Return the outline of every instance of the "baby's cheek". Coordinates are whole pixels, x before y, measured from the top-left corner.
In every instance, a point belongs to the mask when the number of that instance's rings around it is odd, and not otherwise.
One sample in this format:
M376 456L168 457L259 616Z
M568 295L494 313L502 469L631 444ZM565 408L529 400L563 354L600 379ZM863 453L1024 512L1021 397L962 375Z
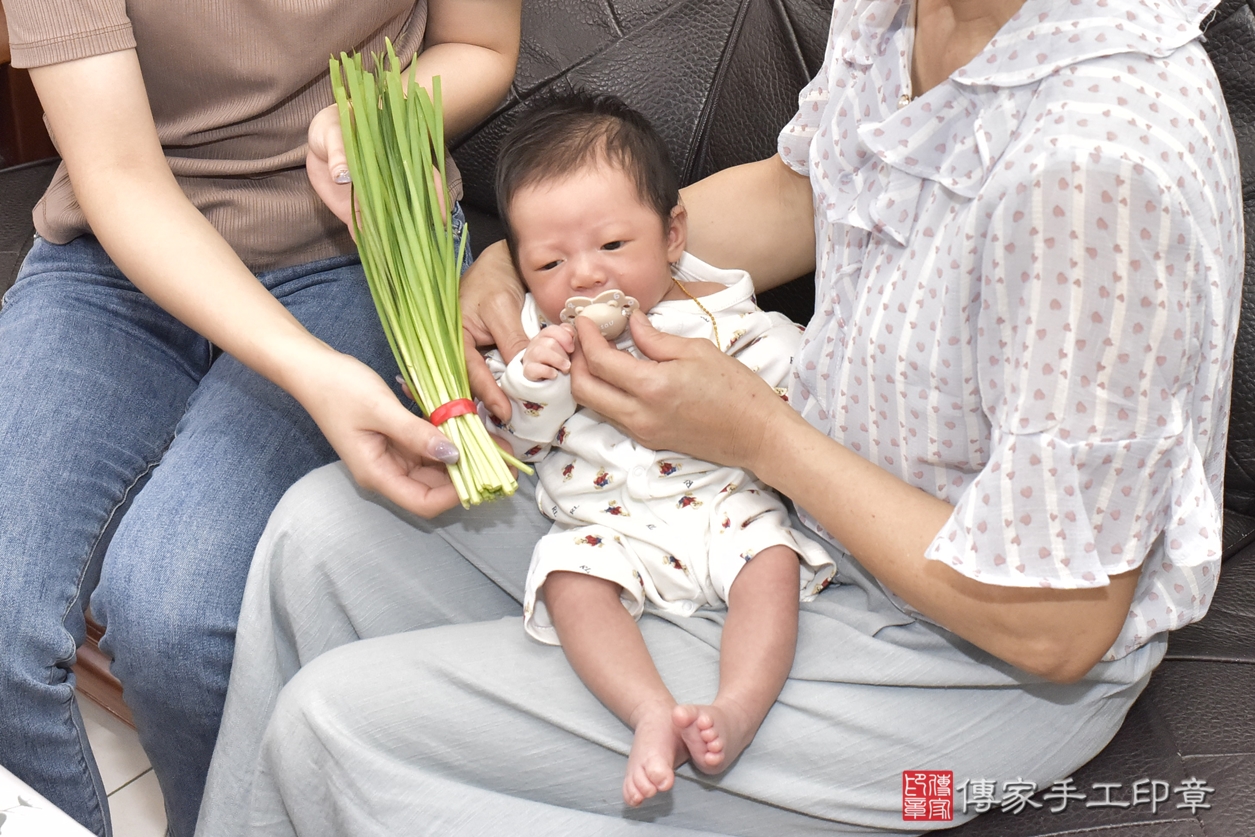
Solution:
M561 322L560 317L568 295L554 283L538 282L534 280L528 283L529 289L546 324L557 324Z

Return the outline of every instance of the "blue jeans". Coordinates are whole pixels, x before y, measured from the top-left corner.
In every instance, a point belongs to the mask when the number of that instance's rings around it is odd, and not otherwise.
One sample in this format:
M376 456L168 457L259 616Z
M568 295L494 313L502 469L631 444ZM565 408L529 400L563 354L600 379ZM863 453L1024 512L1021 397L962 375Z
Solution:
M191 837L228 684L235 628L248 566L269 514L286 489L302 475L335 459L334 451L296 400L166 314L125 278L92 237L60 246L37 240L0 312L0 543L0 762L99 836L109 834L106 797L75 701L72 665L85 632L84 609L90 599L93 616L106 628L100 647L109 655L164 794L171 835ZM314 336L364 361L390 382L397 372L356 257L343 257L264 273L258 279Z

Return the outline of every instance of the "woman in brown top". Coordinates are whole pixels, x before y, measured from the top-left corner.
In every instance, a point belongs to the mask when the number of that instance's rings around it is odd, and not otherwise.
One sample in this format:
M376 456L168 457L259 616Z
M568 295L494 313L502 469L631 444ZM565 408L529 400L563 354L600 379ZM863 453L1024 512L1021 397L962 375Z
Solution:
M457 502L439 463L457 459L453 445L406 409L379 376L393 367L346 230L318 196L343 212L349 189L327 75L327 55L344 50L380 51L389 37L403 57L415 56L422 81L441 75L451 136L481 120L508 92L518 51L520 0L381 0L377 2L241 0L170 4L156 0L4 0L14 66L29 67L64 162L35 213L38 238L0 314L0 457L0 641L6 650L0 665L0 762L99 835L108 832L105 794L77 712L68 670L83 634L88 597L164 792L172 835L191 835L227 684L234 628L249 558L272 506L295 478L339 455L364 486L431 515Z

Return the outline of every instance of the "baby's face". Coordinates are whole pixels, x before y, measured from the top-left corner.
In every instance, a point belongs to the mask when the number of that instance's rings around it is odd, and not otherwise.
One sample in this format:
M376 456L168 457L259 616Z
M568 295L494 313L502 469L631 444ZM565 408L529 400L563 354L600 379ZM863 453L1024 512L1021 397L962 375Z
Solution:
M656 305L671 288L669 264L679 259L685 247L685 226L683 212L675 212L665 228L657 212L643 203L632 180L624 172L605 164L594 164L560 179L545 181L520 189L512 199L508 211L517 242L517 254L522 276L547 321L557 324L567 299L573 296L594 297L605 290L618 290L635 298L646 312Z

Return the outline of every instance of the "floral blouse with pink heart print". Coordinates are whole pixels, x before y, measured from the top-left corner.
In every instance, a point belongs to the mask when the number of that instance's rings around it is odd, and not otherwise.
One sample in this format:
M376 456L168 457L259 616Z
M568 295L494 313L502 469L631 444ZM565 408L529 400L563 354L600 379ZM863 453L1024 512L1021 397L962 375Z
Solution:
M1233 134L1212 65L1199 42L1199 25L1214 3L1138 0L1028 0L980 54L943 83L911 99L909 0L837 0L824 66L800 95L799 112L779 136L779 153L792 168L810 178L815 197L817 242L816 310L795 365L790 400L812 424L852 450L956 508L926 554L972 578L995 585L1087 589L1144 564L1128 619L1105 659L1122 657L1156 634L1201 619L1214 591L1221 558L1221 500L1228 405L1243 263L1240 182Z

